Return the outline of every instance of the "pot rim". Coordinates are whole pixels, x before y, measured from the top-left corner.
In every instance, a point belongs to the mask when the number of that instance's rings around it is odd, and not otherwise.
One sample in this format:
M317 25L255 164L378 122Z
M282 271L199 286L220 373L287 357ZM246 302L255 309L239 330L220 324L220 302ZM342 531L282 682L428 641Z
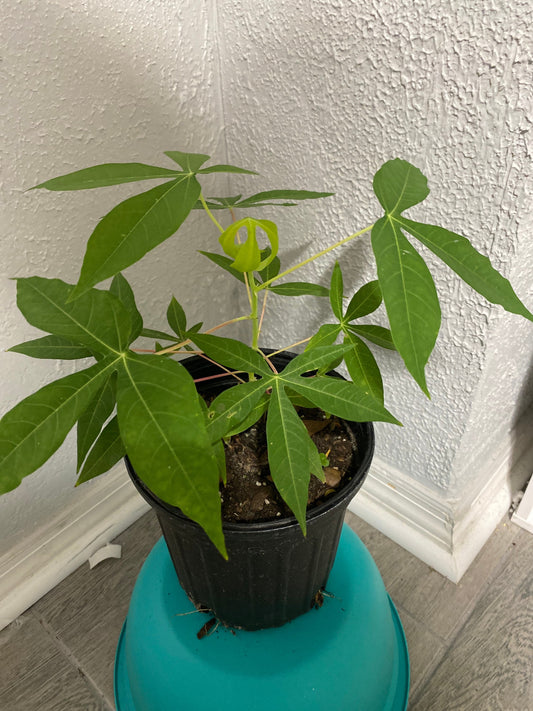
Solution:
M366 435L367 447L363 450L361 459L352 465L355 470L353 475L344 486L333 494L325 501L307 510L306 521L309 522L319 518L338 505L342 504L344 500L350 501L364 481L372 459L374 448L374 434L372 422L354 423L343 420L351 429L355 424L362 430L361 434ZM293 516L288 516L262 521L222 521L223 532L242 533L248 533L295 527L300 527L297 519ZM134 485L146 501L156 508L162 508L168 514L188 522L191 526L201 528L198 524L185 515L180 509L169 504L158 498L146 485L136 473L130 460L126 455L124 459L126 467Z
M349 502L355 495L362 484L368 472L374 453L375 440L373 422L354 422L339 418L351 431L360 446L361 437L366 445L364 449L354 449L354 456L349 471L354 472L345 485L321 503L308 509L306 515L306 521L311 522L319 518L345 501ZM222 521L222 526L224 533L243 534L300 527L297 518L293 515L262 521ZM142 496L152 507L162 509L168 514L177 518L196 528L201 528L198 524L184 514L180 509L165 502L155 495L136 473L130 460L126 454L124 459L128 473L134 485ZM204 362L197 356L191 356L180 361L183 365L187 361ZM282 354L282 360L293 358L295 354L286 352ZM268 353L273 350L264 348L263 352ZM342 378L341 374L335 373L335 376ZM223 385L223 379L217 383Z

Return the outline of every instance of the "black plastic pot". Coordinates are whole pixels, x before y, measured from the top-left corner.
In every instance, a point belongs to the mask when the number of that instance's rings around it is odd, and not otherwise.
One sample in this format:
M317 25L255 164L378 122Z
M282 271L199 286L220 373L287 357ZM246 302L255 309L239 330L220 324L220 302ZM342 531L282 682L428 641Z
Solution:
M135 473L126 456L126 465L133 482L141 494L156 511L180 584L196 606L211 610L217 619L230 626L250 630L279 626L313 608L318 591L325 587L334 561L344 517L347 506L362 484L371 462L374 448L374 435L372 423L347 423L358 445L346 476L347 484L324 502L309 510L307 517L307 534L305 538L294 517L262 522L225 523L223 527L229 558L228 562L223 559L200 527L188 518L177 508L168 505L153 495ZM181 361L195 379L219 373L221 369L195 356ZM235 384L231 376L197 383L200 393L216 393ZM274 363L280 371L294 355L282 354L272 358Z

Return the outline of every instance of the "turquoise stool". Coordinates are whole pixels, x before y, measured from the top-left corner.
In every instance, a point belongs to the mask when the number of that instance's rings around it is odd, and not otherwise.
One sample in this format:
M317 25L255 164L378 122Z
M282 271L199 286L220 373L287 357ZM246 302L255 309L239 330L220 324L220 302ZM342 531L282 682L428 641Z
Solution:
M298 711L406 711L409 685L409 662L405 637L396 609L387 594L378 570L371 556L353 531L345 524L322 606L301 616L281 627L249 632L219 626L199 641L197 634L210 617L203 613L184 614L195 609L178 583L165 542L161 539L149 555L138 577L118 646L115 665L115 699L117 711Z

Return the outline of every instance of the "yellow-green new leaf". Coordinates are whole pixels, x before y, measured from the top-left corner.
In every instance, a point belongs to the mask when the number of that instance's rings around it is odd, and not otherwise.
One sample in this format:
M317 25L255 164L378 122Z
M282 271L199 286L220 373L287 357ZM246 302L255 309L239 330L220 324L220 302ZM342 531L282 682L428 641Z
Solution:
M121 436L127 453L138 475L155 495L172 506L177 506L190 518L202 527L221 553L226 555L222 528L219 489L219 469L206 428L206 421L192 377L180 363L153 355L142 355L130 353L125 360L123 369L119 373L117 393L118 417Z
M277 227L272 221L255 219L248 217L231 224L219 237L219 241L225 253L234 259L232 266L236 271L243 272L262 271L273 261L278 251L279 241ZM261 251L258 244L256 234L257 228L263 230L267 237L270 244L270 252L264 257L265 251ZM247 236L244 243L236 244L235 240L240 229L246 230Z
M64 377L45 386L25 399L4 415L0 422L0 493L5 493L17 487L23 478L38 469L60 446L68 433L88 406L103 383L117 366L118 360L111 357L101 361L90 368Z

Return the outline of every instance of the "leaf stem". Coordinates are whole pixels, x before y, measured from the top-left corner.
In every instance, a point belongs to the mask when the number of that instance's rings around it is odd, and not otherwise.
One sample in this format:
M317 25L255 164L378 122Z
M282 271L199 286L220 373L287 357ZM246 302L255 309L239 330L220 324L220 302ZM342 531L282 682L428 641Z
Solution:
M221 225L216 219L209 208L205 199L202 192L201 194L200 192L200 200L203 207L206 212L212 221L216 226L219 230L220 232L224 232L224 228Z
M308 264L316 259L341 246L353 239L369 231L373 228L374 224L371 224L363 229L343 239L313 255L305 260L284 271L267 281L262 283L256 290L260 291L267 287L272 283Z
M175 344L157 352L158 355L163 355L169 353L173 353L179 351L183 347L193 342L192 339L187 339L183 341ZM248 320L252 317L249 315L238 317L228 320L211 328L204 332L204 333L208 334L212 333L221 328L243 320Z
M267 290L264 295L262 306L261 314L260 316L258 328L258 336L260 335L262 327L264 317L266 309L266 303L269 291Z
M226 374L234 377L242 383L246 382L240 378L236 373L236 371L233 371L218 363L209 357L203 352L199 352L198 355L213 364L225 371L223 374L219 374L205 377L199 379L195 379L195 382L199 382L217 378L225 376Z
M308 337L281 349L269 354L269 357L273 356L286 351L294 347L310 341L312 337Z

